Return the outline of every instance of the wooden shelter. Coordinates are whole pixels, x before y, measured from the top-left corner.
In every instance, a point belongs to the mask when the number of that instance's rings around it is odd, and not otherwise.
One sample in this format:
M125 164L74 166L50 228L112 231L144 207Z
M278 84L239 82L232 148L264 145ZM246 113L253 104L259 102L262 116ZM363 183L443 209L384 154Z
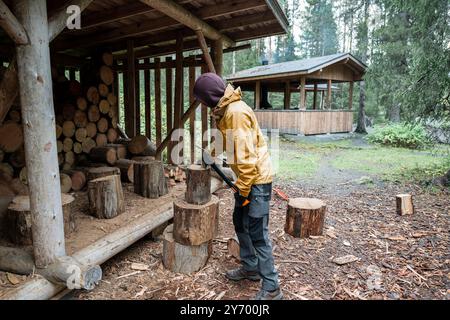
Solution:
M349 53L342 53L332 55L269 65L265 65L241 71L227 77L230 82L246 91L253 91L255 95L255 112L261 127L270 130L278 129L282 133L311 135L352 131L353 121L353 90L354 82L362 81L366 69L366 65ZM333 84L349 82L349 97L348 106L343 109L332 109L332 98ZM280 110L273 109L268 101L268 92L284 92L284 108ZM291 96L293 92L300 92L299 105L293 106L291 102ZM312 105L307 105L307 95L309 91L313 94ZM320 103L318 97L321 92Z
M184 190L175 190L173 195L155 200L136 198L137 207L150 207L149 211L137 216L132 207L120 205L121 218L114 223L114 228L102 237L96 237L88 219L83 222L87 227L83 232L70 237L64 233L64 221L61 192L61 179L58 151L65 146L56 142L63 129L67 136L72 136L83 139L83 145L78 144L78 151L90 150L104 140L110 122L117 131L118 117L124 119L125 131L120 133L123 138L134 137L142 133L157 144L156 158L162 159L166 149L171 152L171 135L189 120L189 133L191 137L201 136L212 126L205 108L198 109L199 104L190 93L189 101L185 101L184 92L192 89L197 73L211 71L221 74L223 53L247 47L236 43L249 39L285 33L287 26L287 20L276 0L75 0L0 0L0 48L2 67L0 71L0 130L9 124L13 116L10 111L13 105L20 105L26 172L21 178L28 183L32 239L31 252L10 246L0 246L0 270L25 274L33 272L40 275L7 292L0 291L0 299L48 299L64 289L70 281L80 284L78 288L91 289L101 277L99 265L144 236L173 217L172 197L182 194ZM95 142L89 136L86 118L77 118L75 127L73 123L57 130L59 102L53 99L61 93L55 79L62 79L63 84L68 83L70 92L80 92L89 99L90 107L83 100L77 101L78 109L83 110L89 107L89 121L95 118L102 138ZM122 102L101 105L100 98L109 92ZM116 159L99 149L95 156L112 164ZM64 106L62 117L73 119L75 110ZM8 137L17 139L22 133L8 131ZM202 54L189 56L186 51L200 49ZM101 78L102 82L98 87L91 87L95 78ZM64 160L73 162L74 153L69 151ZM194 129L199 114L202 131ZM191 138L191 163L195 160L193 142ZM76 144L66 139L68 151ZM167 96L161 100L163 86ZM98 117L108 113L111 119ZM142 78L144 91L140 94ZM190 84L185 88L185 77ZM0 228L2 223L2 216L0 212ZM78 17L81 28L77 28Z

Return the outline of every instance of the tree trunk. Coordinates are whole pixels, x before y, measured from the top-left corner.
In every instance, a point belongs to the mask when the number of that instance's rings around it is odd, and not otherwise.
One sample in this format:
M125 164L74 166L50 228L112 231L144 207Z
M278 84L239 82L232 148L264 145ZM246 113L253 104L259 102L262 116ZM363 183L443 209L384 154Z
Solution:
M168 190L167 182L164 173L164 168L161 161L153 160L155 161L142 162L138 162L134 164L134 192L144 197L152 199L156 199L167 194Z
M124 211L124 200L122 188L119 175L113 175L91 180L88 184L88 194L90 210L90 214L100 219L110 219L115 217Z
M211 177L210 170L198 165L192 165L187 168L186 175L186 182L187 190L185 194L185 198L187 203L193 204L202 205L209 202L211 199Z
M401 111L400 105L397 103L393 104L389 110L388 117L390 122L399 123L401 119L400 113Z
M297 198L295 199L290 199L288 205L285 228L285 232L294 237L305 238L311 236L318 236L322 235L326 209L325 203L317 199Z
M176 242L173 237L173 225L169 225L165 230L163 236L163 263L165 267L173 272L186 274L190 274L201 270L206 264L212 252L212 241L206 242L198 246L185 246Z
M173 234L176 242L185 245L199 245L215 238L218 232L219 214L219 200L214 195L209 203L202 205L195 205L187 203L185 200L177 199L174 203L174 225Z
M361 81L363 82L360 82L360 93L359 110L358 114L357 127L355 130L356 133L367 134L366 126L365 105L366 94L365 91L365 81Z

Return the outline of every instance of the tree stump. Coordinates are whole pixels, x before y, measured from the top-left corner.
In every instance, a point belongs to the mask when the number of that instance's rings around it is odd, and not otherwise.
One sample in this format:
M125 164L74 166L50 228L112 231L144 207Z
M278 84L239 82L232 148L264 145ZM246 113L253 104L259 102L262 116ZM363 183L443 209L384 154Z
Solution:
M161 161L153 160L155 161L138 162L134 163L134 192L144 197L152 199L156 199L169 193L166 179L164 173L164 169L163 165Z
M189 274L201 270L206 264L212 252L212 241L206 242L198 246L185 246L174 241L173 234L173 225L169 225L165 230L163 236L163 264L167 269L177 273Z
M294 199L289 199L285 227L285 232L294 237L305 238L311 236L320 236L323 232L324 221L326 209L326 204L322 201L318 199L304 198L298 198Z
M400 194L396 196L396 202L397 214L402 216L405 215L410 215L414 213L414 208L412 195L406 194Z
M204 168L199 165L192 165L187 168L186 173L186 184L187 190L185 196L186 202L193 204L202 205L208 203L211 199L211 180L210 169Z
M103 177L114 175L120 175L120 171L119 168L113 167L105 167L101 166L103 167L98 167L90 168L88 171L87 176L87 180L89 181Z
M110 219L115 217L124 211L124 197L119 175L112 175L89 181L88 186L89 210L90 214L100 219Z
M174 228L173 233L175 241L180 244L193 246L200 245L215 238L218 232L219 212L219 200L216 196L212 196L211 202L203 205L196 205L188 203L184 200L181 199L174 201Z
M127 182L134 183L134 167L135 161L126 159L121 159L116 162L115 166L119 168L121 173L121 178L123 182Z
M29 196L17 196L12 200L5 217L5 231L10 241L18 245L32 245L32 227ZM71 204L75 199L71 196L66 194L62 194L62 205L64 220L64 230L65 234L69 234L75 230L75 221L72 215L71 208Z

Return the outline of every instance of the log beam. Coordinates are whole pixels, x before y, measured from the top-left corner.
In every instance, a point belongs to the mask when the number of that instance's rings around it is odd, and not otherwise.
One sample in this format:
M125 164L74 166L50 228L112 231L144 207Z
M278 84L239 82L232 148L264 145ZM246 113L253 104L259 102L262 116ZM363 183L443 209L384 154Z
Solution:
M180 5L170 0L139 0L142 2L154 8L170 17L175 20L195 31L201 30L205 36L213 40L223 39L225 47L230 47L235 45L234 41L217 30Z
M21 24L14 15L9 9L7 5L1 0L0 1L0 25L10 37L13 40L15 44L20 45L24 45L28 43L28 38L25 30Z
M202 31L201 30L197 30L196 32L200 47L203 53L204 58L207 64L210 73L211 72L216 73L215 67L213 61L209 52L207 44L204 36Z
M36 266L42 268L56 262L57 258L65 255L64 225L61 198L59 170L57 151L55 119L51 73L46 0L22 0L14 2L14 11L17 17L24 27L29 37L29 44L17 47L17 56L18 74L22 112L24 127L26 165L28 172L28 183L30 190L30 206L33 224L32 228L34 244L34 253Z

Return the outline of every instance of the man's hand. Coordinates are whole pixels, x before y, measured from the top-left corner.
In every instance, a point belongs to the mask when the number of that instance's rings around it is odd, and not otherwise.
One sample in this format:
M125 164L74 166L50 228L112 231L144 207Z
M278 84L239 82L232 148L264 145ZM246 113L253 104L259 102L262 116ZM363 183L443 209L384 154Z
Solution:
M249 203L248 197L246 197L242 196L239 192L235 192L234 197L235 197L236 205L239 207L243 207L247 206L250 202Z

